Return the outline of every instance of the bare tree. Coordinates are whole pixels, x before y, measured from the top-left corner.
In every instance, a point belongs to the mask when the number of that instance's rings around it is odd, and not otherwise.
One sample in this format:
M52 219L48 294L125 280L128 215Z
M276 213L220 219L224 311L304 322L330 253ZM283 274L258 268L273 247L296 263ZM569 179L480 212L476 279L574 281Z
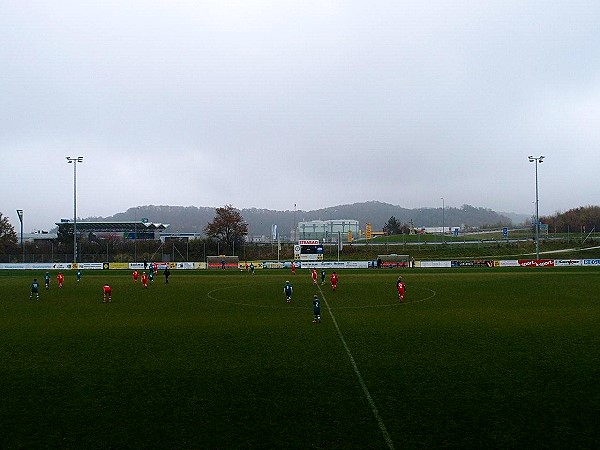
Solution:
M231 205L225 205L224 207L216 209L216 215L212 222L208 223L204 230L209 237L220 241L230 248L233 248L235 244L243 242L244 238L248 233L248 225L243 218L240 212Z

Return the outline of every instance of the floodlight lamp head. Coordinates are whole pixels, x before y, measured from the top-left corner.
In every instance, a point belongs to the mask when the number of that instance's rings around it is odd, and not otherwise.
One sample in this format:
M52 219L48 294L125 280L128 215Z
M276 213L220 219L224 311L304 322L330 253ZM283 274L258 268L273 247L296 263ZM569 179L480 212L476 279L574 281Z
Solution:
M542 155L542 157L541 155L538 159L540 164L541 163L542 163L544 158L546 157Z
M534 157L530 155L531 156L528 156L529 163L530 162L534 162L535 160L535 158Z

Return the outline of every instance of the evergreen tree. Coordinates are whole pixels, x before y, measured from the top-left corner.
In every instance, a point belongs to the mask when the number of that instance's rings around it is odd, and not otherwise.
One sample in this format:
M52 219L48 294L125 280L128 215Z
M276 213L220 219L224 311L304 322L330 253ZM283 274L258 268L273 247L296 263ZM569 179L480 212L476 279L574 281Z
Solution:
M5 254L9 253L15 250L18 244L18 240L17 235L13 227L8 220L8 218L4 216L0 212L0 253Z

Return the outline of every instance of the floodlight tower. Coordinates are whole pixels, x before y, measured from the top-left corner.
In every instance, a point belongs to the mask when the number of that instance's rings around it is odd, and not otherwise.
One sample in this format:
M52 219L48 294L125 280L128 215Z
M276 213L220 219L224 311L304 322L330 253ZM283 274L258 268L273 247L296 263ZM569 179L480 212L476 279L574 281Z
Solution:
M74 191L73 204L74 209L73 218L73 262L77 264L77 236L76 231L77 213L76 204L77 206L76 197L76 171L77 163L83 163L83 156L71 157L67 156L66 158L68 162L73 164L74 172L74 184L73 193Z
M20 223L20 240L23 262L24 264L25 260L25 254L23 236L23 211L22 209L18 209L16 210Z
M535 231L536 249L536 260L539 260L539 201L538 178L538 164L542 163L545 156L534 157L530 155L528 158L529 162L535 164L535 179L536 197L535 201L536 207Z

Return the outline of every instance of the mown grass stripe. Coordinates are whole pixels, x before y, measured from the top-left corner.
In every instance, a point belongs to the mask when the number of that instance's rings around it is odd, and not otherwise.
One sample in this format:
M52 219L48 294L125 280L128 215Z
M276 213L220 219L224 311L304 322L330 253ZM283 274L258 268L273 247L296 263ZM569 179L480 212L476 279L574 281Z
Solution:
M386 426L365 383L357 364L352 354L341 330L336 320L332 310L320 286L318 286L322 298L327 308L329 314L336 329L338 335L348 356L353 369L373 414L388 448L392 450L395 448Z

